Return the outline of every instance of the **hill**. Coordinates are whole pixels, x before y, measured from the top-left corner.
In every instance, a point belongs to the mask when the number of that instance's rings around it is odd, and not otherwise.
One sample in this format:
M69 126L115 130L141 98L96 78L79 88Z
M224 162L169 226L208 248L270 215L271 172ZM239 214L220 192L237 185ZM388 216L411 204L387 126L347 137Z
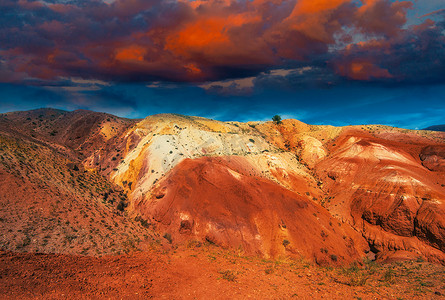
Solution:
M445 130L445 125L432 125L434 126L430 126L422 130L438 131L444 132Z
M94 118L92 112L67 112L52 110L37 110L32 112L3 114L0 118L0 201L2 207L0 211L0 247L14 251L99 255L128 252L141 240L146 240L150 235L145 227L125 217L123 211L128 201L127 197L120 187L112 183L95 170L87 169L83 166L82 159L85 155L83 146L88 140L95 139L99 143L106 140L94 136L104 115L98 113ZM88 133L76 139L69 136L76 136L81 132ZM78 122L74 130L71 122ZM80 124L86 124L82 129Z
M51 109L40 109L31 111L0 114L0 246L7 258L17 252L58 254L47 259L82 260L78 255L105 257L99 264L109 264L107 255L143 253L184 253L198 245L208 245L246 257L276 260L306 261L310 264L340 266L367 261L387 262L397 260L424 261L445 264L445 134L440 132L408 130L378 125L338 127L309 125L296 120L285 120L280 124L269 122L222 122L203 118L168 114L150 116L142 120L130 120L106 114L82 110L70 112Z

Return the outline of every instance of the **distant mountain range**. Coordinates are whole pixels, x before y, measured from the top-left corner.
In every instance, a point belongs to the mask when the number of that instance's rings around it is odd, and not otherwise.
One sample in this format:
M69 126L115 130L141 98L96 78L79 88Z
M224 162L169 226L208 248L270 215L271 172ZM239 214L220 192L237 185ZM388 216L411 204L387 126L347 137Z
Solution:
M445 132L445 124L443 125L436 125L430 126L424 129L424 130L437 131Z

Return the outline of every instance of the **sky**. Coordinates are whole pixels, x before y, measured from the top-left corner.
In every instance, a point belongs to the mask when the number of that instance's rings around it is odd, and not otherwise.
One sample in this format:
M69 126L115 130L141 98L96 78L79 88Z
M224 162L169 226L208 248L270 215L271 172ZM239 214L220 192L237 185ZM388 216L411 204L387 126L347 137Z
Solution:
M396 1L388 0L231 0L49 0L45 1L19 0L1 0L0 5L0 112L5 112L50 107L67 110L84 109L111 113L122 117L140 118L159 113L176 113L202 116L224 121L265 121L278 114L285 118L295 118L307 123L341 126L353 124L382 124L412 129L421 129L432 125L445 124L445 2L441 0Z

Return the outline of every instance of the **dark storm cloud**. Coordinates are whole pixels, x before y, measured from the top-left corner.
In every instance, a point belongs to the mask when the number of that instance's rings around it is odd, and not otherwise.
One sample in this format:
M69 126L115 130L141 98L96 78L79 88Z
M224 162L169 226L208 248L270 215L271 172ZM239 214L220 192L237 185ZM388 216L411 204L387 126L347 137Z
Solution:
M291 68L295 62L312 65L323 58L327 59L326 69L353 80L364 80L401 81L410 79L404 75L412 72L419 65L426 63L425 70L434 64L438 70L430 73L424 80L443 82L443 77L439 70L444 64L443 55L437 56L434 62L422 57L420 63L399 65L415 56L428 55L443 48L443 22L428 20L422 25L405 28L407 10L413 5L409 1L367 0L360 2L349 0L311 0L197 1L121 0L108 4L102 1L1 1L0 8L2 14L0 32L0 82L25 82L30 79L57 81L62 77L80 77L86 79L98 79L119 82L156 81L197 82L254 76L275 68Z
M339 56L333 59L334 68L342 75L349 78L360 80L369 80L393 83L426 84L445 83L445 22L434 22L431 20L427 20L420 25L412 26L407 30L404 30L395 37L390 39L380 40L375 39L351 45L341 52Z

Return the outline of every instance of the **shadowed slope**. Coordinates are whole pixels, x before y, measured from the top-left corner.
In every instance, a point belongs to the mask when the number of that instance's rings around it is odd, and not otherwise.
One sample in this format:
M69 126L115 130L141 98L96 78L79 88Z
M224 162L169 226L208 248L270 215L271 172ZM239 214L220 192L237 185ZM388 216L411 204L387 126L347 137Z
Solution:
M430 126L422 130L438 131L444 132L445 130L445 125L432 125L434 126Z
M58 148L59 151L64 151L69 155L83 158L88 156L95 151L102 148L111 138L121 135L123 131L133 124L138 120L131 120L117 117L109 114L90 111L85 110L67 111L52 109L38 109L34 110L21 112L13 112L0 115L0 130L5 134L14 135L18 134L27 139L31 139L35 142L45 143L49 146Z

